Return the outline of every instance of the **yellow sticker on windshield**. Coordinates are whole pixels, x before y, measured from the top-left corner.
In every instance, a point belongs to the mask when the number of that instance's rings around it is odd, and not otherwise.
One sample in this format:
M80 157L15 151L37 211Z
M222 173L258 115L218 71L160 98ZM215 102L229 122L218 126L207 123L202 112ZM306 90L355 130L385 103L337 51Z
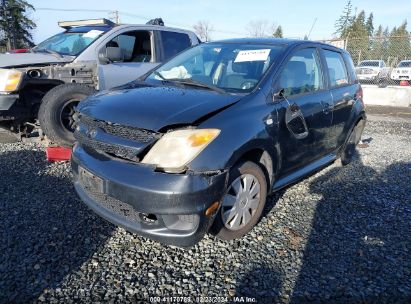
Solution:
M245 50L241 51L238 53L234 62L238 62L257 61L265 61L267 60L271 50L269 49L260 49L258 50Z

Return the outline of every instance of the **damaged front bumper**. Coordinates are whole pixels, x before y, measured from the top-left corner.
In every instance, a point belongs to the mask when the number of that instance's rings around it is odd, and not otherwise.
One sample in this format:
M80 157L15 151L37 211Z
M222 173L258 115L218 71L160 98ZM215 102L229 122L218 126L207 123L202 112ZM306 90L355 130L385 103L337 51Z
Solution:
M194 245L203 238L214 219L214 215L206 216L205 211L215 202L220 201L225 192L228 173L224 171L211 174L203 173L172 174L153 171L153 166L130 162L113 158L85 149L77 144L73 149L72 160L72 166L75 189L82 200L95 212L109 221L130 231L166 244L185 247Z

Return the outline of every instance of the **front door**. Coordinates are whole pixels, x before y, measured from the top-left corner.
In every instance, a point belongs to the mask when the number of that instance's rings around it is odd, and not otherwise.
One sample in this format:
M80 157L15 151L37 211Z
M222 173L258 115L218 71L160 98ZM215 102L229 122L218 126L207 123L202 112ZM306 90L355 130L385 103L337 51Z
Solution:
M153 43L152 32L146 31L129 31L119 35L110 41L104 46L102 52L107 46L114 47L118 47L122 50L123 59L117 62L113 62L106 64L102 64L98 66L99 72L99 90L109 89L132 81L143 75L155 67L159 64L153 57Z
M332 109L332 97L329 91L325 90L323 70L322 72L319 54L317 49L313 47L296 50L291 56L281 72L275 87L282 97L282 99L279 109L280 132L279 136L282 158L281 175L284 175L309 163L324 156L326 152L323 143L329 136L328 130L332 123L333 114Z

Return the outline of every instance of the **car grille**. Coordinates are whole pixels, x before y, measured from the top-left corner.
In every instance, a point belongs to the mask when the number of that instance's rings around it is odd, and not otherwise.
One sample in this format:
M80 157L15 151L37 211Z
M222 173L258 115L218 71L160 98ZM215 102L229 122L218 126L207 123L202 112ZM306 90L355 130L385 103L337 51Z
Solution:
M144 143L147 143L159 138L160 136L158 133L146 130L133 127L125 126L94 119L84 115L79 116L79 122L85 125L90 128L99 128L108 134L120 137L127 139L136 141Z
M75 139L81 144L79 145L85 146L97 151L101 151L118 157L127 159L135 161L139 161L136 157L138 152L136 149L123 147L118 145L108 143L95 140L88 137L82 133L76 131L74 134Z
M146 147L162 136L159 133L133 127L119 125L99 120L84 115L80 115L78 120L80 127L77 128L74 134L75 139L83 146L90 148L96 151L107 153L113 156L134 161L139 161L138 154ZM122 145L120 141L102 139L98 136L93 136L91 131L98 131L130 141L128 145Z

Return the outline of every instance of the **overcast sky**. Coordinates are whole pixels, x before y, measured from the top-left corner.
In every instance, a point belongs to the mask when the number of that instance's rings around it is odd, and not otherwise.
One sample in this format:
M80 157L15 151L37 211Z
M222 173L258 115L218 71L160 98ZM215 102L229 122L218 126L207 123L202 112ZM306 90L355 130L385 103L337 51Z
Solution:
M148 1L136 0L73 0L67 1L45 0L27 0L38 9L31 14L37 24L37 28L34 33L34 41L38 43L62 30L56 25L59 20L74 20L104 17L108 17L108 12L79 11L75 12L41 10L43 8L98 10L118 10L120 14L120 22L125 23L145 23L149 18L162 17L167 26L190 28L199 20L208 20L215 30L211 35L214 40L247 35L247 24L252 20L262 19L271 24L280 24L283 28L285 37L294 38L302 38L308 33L316 18L318 18L313 28L310 39L326 39L332 37L335 21L340 15L347 1L327 0L295 1L261 0L248 1L244 0L152 0ZM411 19L411 1L367 0L352 0L353 6L365 10L367 14L372 11L375 17L374 25L382 24L391 27L398 25L407 18Z

